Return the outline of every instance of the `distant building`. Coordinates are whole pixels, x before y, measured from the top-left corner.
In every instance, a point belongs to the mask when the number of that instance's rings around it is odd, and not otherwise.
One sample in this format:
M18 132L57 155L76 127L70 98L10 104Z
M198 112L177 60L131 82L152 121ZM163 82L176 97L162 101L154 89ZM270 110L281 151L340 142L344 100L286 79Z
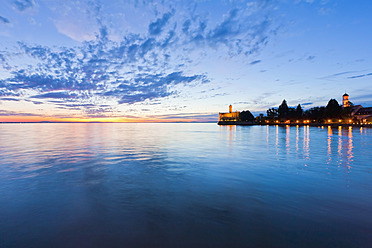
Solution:
M229 112L227 113L219 113L219 121L239 121L239 116L240 112L239 111L233 112L232 111L232 105L229 105Z
M349 96L346 92L343 96L342 105L342 107L349 107L350 106L349 97Z
M372 107L362 108L364 107L360 108L359 108L354 115L351 115L354 117L360 121L360 122L365 123L372 123ZM361 106L360 104L359 106Z
M364 108L362 105L358 105L350 106L349 97L349 96L346 92L343 96L343 107L350 107L351 112L351 116L359 121L363 123L372 123L372 107L368 107Z

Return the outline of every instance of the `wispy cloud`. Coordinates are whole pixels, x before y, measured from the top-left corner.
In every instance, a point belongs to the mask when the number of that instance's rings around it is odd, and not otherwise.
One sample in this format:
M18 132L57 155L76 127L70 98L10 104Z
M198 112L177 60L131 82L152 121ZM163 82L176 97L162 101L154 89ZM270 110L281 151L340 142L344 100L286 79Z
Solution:
M76 98L77 96L77 94L75 94L67 92L49 92L44 94L32 96L31 98L42 98L59 99L65 99Z
M372 76L372 73L368 73L366 74L362 74L348 77L348 79L353 79L360 78L368 76Z
M301 103L302 106L306 106L311 105L314 103L312 102L304 102L306 103Z
M20 101L20 99L16 98L2 97L1 96L0 101Z
M34 7L35 4L33 0L14 0L13 2L13 6L20 11L24 11L30 8Z
M172 15L172 13L171 12L167 12L160 18L159 18L154 22L150 23L149 28L149 33L152 35L158 35L163 31L164 27L168 22Z
M337 78L341 76L343 76L354 73L359 72L357 71L342 71L344 72L340 72L324 76L319 79L332 79Z
M11 22L6 18L2 16L0 16L0 24L7 24Z
M5 110L1 110L0 108L0 116L40 116L40 115L32 113L22 112L11 111Z
M253 65L257 64L261 62L261 60L256 60L254 61L253 61L249 64Z

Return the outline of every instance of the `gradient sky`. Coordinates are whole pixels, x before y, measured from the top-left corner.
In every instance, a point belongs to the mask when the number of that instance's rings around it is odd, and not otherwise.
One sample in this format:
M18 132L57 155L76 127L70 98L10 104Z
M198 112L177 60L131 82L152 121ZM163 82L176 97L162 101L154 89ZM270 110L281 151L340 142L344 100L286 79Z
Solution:
M265 113L268 108L278 106L284 98L291 107L300 104L306 109L315 106L325 106L330 98L335 98L340 102L345 91L349 94L351 103L372 106L372 2L365 0L271 0L246 1L232 0L161 1L78 0L2 0L0 7L0 121L217 121L219 112L226 112L230 103L236 111L250 109L254 114Z

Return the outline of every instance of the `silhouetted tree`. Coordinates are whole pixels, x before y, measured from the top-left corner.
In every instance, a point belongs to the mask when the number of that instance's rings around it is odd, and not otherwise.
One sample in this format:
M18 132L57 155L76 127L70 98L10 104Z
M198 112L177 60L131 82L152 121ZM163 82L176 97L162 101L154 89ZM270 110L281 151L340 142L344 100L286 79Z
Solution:
M325 117L328 118L340 118L341 116L342 109L340 105L339 104L336 99L330 99L325 109Z
M325 116L325 107L323 106L321 107L314 107L304 112L304 116L309 119L313 120L317 120L319 123Z
M278 110L274 108L271 108L266 111L267 113L267 117L270 118L274 118L278 117Z
M284 99L282 103L278 108L278 114L279 118L284 118L288 117L289 111L289 110L286 100Z
M253 121L255 119L251 112L248 110L244 111L243 111L239 113L239 119L242 121Z
M300 104L298 104L296 108L296 118L301 118L303 114L303 112L302 108Z
M297 118L297 116L296 109L294 108L289 107L288 110L288 114L286 118L287 119L293 119Z

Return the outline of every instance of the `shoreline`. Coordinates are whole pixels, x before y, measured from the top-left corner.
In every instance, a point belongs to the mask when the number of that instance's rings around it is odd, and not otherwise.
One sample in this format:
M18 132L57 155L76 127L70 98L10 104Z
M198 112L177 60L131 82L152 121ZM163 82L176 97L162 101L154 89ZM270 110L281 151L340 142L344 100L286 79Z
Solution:
M281 126L307 126L320 127L324 126L337 127L363 127L372 128L372 124L355 124L335 123L254 123L250 122L234 121L220 121L216 124L221 126L228 125L248 126L258 125Z

